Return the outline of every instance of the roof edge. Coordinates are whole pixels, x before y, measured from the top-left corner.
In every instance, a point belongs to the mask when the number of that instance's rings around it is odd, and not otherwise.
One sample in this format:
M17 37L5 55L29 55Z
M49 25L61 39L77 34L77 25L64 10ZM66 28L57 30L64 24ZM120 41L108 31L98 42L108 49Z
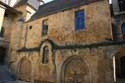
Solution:
M1 1L0 0L0 4L6 7L6 9L16 14L21 14L23 13L9 6Z

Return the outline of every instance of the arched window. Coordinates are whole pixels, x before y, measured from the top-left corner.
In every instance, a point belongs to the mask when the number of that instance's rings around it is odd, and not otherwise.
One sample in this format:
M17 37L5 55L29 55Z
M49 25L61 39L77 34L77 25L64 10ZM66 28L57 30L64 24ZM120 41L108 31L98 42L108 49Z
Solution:
M123 39L125 39L125 23L123 23L122 26L122 31Z
M45 46L43 49L43 53L42 62L43 64L47 64L48 62L49 51L48 46Z

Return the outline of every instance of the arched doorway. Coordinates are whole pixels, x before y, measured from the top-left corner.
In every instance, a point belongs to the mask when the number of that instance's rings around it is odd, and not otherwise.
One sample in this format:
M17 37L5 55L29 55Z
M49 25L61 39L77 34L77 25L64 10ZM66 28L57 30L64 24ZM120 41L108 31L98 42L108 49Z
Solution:
M19 67L17 68L19 68L18 72L18 76L20 80L31 81L31 73L32 69L31 62L28 60L24 58L20 61Z
M61 75L61 83L90 83L90 80L88 80L89 78L89 74L88 67L87 66L81 58L76 56L71 56L73 57L70 57L66 60L62 66Z

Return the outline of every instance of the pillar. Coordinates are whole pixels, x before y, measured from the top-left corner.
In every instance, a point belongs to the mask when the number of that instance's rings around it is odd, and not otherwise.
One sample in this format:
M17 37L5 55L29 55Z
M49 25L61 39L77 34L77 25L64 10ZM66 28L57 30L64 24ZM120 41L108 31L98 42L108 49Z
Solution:
M4 16L6 8L4 6L0 5L0 31L1 33L1 29L3 24Z

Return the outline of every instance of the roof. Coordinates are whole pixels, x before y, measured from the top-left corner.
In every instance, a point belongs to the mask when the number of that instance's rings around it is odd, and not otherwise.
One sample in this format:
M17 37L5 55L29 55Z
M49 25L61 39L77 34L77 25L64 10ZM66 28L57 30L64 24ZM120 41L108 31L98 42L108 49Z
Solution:
M0 1L0 4L6 7L6 11L16 14L20 14L22 13L13 8L4 3Z
M31 1L32 2L34 3L32 4L36 4L33 6L29 1L30 0L19 0L15 6L13 7L20 7L18 6L28 5L33 9L34 9L36 12L38 8L35 7L35 6L37 4L33 2L35 0Z
M84 5L97 1L101 1L99 0L55 0L53 1L52 1L43 5L41 5L38 11L33 15L29 21L32 21L36 19L50 15L58 12L66 10L71 8L78 7L82 5Z
M14 7L17 7L27 4L27 1L29 0L21 0L18 2L17 3Z

